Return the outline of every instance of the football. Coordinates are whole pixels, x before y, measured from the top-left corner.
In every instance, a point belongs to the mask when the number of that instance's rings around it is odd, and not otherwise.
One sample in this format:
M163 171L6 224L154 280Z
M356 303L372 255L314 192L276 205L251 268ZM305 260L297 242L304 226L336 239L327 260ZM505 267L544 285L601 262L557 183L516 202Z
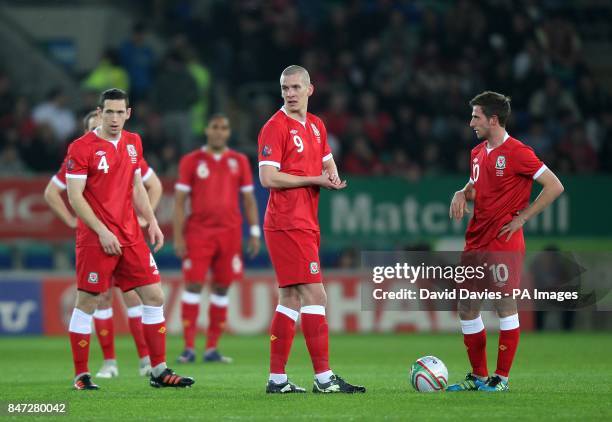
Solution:
M417 359L412 365L410 371L410 381L415 390L419 392L434 392L443 391L446 389L448 381L448 371L444 363L439 358L432 356L427 356Z

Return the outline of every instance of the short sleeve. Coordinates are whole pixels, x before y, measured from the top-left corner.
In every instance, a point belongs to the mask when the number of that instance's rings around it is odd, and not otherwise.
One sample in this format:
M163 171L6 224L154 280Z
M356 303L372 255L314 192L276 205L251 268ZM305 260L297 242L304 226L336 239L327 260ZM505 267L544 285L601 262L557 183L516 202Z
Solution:
M270 165L275 167L280 170L284 146L283 139L284 135L280 129L279 125L269 121L260 131L258 139L258 155L259 167L266 165Z
M251 192L254 190L253 179L252 173L251 166L247 157L243 155L241 157L241 167L240 165L241 170L240 191L243 192Z
M526 146L522 146L517 149L513 155L513 159L514 163L511 164L516 174L522 175L528 177L535 179L539 177L547 168L545 164L538 158L532 148Z
M66 158L66 179L86 179L88 174L89 162L87 151L87 148L82 146L81 142L75 142L70 145Z
M143 182L144 182L150 178L153 174L154 173L153 169L149 166L147 161L146 161L143 156L140 160L139 165Z
M52 177L51 181L62 190L65 190L67 186L66 185L66 162L67 158L65 157L58 172Z
M321 120L319 125L321 133L322 150L322 161L325 162L333 158L333 155L330 147L328 141L327 131L325 126Z
M178 174L179 174L178 179L175 185L175 190L185 192L190 192L192 188L193 180L193 172L191 168L191 160L187 157L183 157L180 161L179 165Z

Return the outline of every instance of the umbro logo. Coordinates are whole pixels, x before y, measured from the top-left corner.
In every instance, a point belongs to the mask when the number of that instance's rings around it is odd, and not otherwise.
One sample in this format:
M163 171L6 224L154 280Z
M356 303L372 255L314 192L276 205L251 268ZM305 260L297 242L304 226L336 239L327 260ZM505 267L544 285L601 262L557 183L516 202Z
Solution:
M474 158L473 161L473 163L477 163L478 162L478 158Z
M293 128L290 132L290 134L294 135L298 133L298 130L294 129Z
M102 156L106 154L106 152L101 150L97 151L95 155L98 156Z

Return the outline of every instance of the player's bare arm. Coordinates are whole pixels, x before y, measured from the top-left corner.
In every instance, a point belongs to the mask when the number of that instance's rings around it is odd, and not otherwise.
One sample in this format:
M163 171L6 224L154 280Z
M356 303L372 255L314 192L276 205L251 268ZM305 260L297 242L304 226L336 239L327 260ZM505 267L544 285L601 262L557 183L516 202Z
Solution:
M475 189L472 183L468 182L463 188L455 193L452 199L449 211L449 218L458 220L462 219L465 213L470 213L471 211L467 205L467 201L474 199L475 193Z
M338 190L346 187L346 181L336 185L332 182L327 174L323 174L319 176L298 176L289 174L279 171L276 167L269 165L263 165L259 167L259 175L260 181L263 187L268 188L286 189L310 186L319 186L327 189Z
M246 218L251 230L247 246L247 251L251 259L258 254L260 250L260 243L261 231L259 227L259 218L256 200L253 190L251 191L242 193L245 213Z
M44 195L45 200L56 216L62 220L65 224L71 228L76 228L77 222L77 218L70 212L61 196L63 189L57 186L51 179L45 188Z
M150 175L143 183L146 189L150 204L153 211L155 211L160 201L163 192L163 188L160 180L158 176L152 171ZM138 219L140 227L146 227L147 223L145 219L140 215L138 215Z
M136 211L145 219L148 224L148 232L151 244L154 245L154 252L157 252L163 246L164 240L164 236L159 227L152 208L139 171L137 171L134 177L133 198Z
M173 228L174 250L178 258L184 258L186 251L186 247L184 237L185 209L187 200L189 193L177 189L175 192L175 200L173 218Z
M110 255L122 255L121 246L117 238L97 217L84 197L83 193L86 183L86 179L67 178L67 191L70 204L77 215L81 220L99 236L99 240L104 252Z
M507 233L506 242L510 239L513 233L520 229L528 220L538 214L548 206L558 197L563 193L564 189L563 185L554 173L548 168L535 180L544 187L535 200L525 209L512 219L512 221L503 226L497 236L500 237Z

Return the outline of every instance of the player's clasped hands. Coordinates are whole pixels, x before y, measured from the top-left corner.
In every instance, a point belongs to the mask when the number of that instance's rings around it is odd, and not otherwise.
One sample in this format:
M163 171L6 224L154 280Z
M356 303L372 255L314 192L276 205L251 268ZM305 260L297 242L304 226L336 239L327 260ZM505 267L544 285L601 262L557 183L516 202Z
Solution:
M327 189L334 190L338 190L346 188L347 184L346 180L342 181L337 173L330 174L325 170L322 175L319 177L320 181L319 185Z
M122 253L121 246L116 236L110 231L107 228L103 233L99 235L99 239L102 247L105 253L109 255L121 255Z

